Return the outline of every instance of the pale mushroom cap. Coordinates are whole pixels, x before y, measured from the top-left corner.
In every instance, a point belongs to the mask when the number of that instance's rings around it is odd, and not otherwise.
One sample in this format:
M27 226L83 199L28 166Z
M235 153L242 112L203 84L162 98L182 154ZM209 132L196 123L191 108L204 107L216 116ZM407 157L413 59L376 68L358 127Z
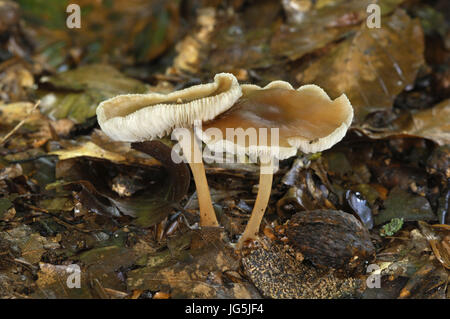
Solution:
M244 154L257 157L269 155L282 160L295 155L299 149L302 153L313 153L322 151L330 148L344 137L353 119L353 109L349 100L344 94L332 101L324 90L316 85L304 85L295 91L289 83L282 81L275 81L263 88L253 85L242 85L243 95L232 108L223 113L213 120L202 125L202 132L196 132L210 149L216 152L222 152ZM258 142L252 144L248 138L239 140L233 136L227 136L227 128L242 128L247 134L254 128L258 135ZM267 142L260 142L259 128L267 128ZM279 137L274 145L271 140L271 128L278 129ZM213 133L216 129L220 130L222 138Z
M243 94L237 80L231 73L219 73L214 78L214 82L194 86L167 94L152 93L146 94L130 94L120 95L104 101L100 103L96 111L99 124L102 129L111 139L128 142L139 142L149 140L167 135L176 127L190 127L197 121L206 121L211 120L221 113L229 109Z

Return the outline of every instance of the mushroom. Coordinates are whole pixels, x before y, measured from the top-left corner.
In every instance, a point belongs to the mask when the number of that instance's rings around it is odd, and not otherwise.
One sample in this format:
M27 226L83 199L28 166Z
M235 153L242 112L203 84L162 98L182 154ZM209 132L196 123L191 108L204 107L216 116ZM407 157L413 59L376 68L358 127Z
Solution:
M128 142L142 142L160 138L167 135L177 128L188 128L189 137L184 136L179 141L183 154L190 165L196 186L200 212L200 226L218 226L217 219L212 205L204 168L201 156L197 156L200 150L191 126L198 121L208 121L230 108L243 93L236 79L232 74L221 73L214 76L214 82L195 86L167 94L152 93L146 94L130 94L120 95L104 101L100 103L96 111L99 124L102 130L113 140Z
M260 165L260 176L258 193L252 213L244 232L237 245L239 249L245 241L255 239L259 231L259 227L268 204L271 191L274 169L277 169L277 161L289 158L297 154L298 150L304 153L315 153L330 148L344 137L353 117L353 109L349 100L344 94L332 101L323 89L315 85L305 85L296 90L288 83L283 81L275 81L263 88L255 85L241 85L243 94L233 107L218 116L214 120L204 123L201 130L195 132L212 152L219 153L244 154L254 159L259 159ZM241 131L231 134L230 127ZM243 138L239 134L248 135ZM249 136L256 133L256 137Z

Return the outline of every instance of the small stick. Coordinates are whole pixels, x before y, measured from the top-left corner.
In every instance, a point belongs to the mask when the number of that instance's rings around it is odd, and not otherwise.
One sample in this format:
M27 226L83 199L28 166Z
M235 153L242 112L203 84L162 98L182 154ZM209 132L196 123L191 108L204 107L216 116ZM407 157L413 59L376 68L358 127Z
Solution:
M40 100L38 100L30 111L27 113L25 118L21 121L5 136L4 136L0 142L0 146L1 145L6 142L6 140L14 134L28 119L28 118L33 111L39 106L40 102Z

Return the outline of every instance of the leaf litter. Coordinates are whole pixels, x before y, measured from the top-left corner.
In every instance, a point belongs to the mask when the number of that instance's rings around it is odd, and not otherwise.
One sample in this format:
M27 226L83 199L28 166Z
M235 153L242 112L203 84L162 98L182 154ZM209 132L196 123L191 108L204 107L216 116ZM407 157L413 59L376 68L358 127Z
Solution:
M5 298L420 298L448 298L449 262L449 153L448 52L448 25L437 14L443 5L439 0L435 7L421 2L379 0L382 11L382 29L368 29L365 23L367 1L304 1L300 7L289 1L233 2L203 6L189 2L136 1L132 7L119 0L113 3L82 3L84 21L91 21L100 8L102 15L75 34L65 27L65 1L48 1L44 6L0 0L0 17L9 16L0 23L0 252L0 297ZM231 247L244 228L254 202L258 172L257 165L207 164L206 169L215 209L223 229L217 232L198 228L198 204L192 179L186 164L175 166L169 159L173 142L166 138L150 143L130 144L110 141L98 128L94 111L100 101L121 93L167 92L205 81L221 71L233 72L240 81L263 85L278 79L290 81L295 87L305 83L318 83L334 98L346 92L355 108L356 119L343 142L320 154L302 155L280 163L259 240L237 253ZM293 222L300 213L311 218L318 209L322 226L315 231L292 237ZM379 265L382 288L368 289L364 249L369 249L370 262ZM81 269L81 289L68 289L66 281L75 265ZM333 224L339 210L355 226L346 231L343 223ZM341 249L331 251L322 239L334 233L330 240ZM345 249L347 242L361 243L360 251ZM335 261L348 258L354 269ZM313 227L306 220L299 227ZM39 98L42 104L32 109Z

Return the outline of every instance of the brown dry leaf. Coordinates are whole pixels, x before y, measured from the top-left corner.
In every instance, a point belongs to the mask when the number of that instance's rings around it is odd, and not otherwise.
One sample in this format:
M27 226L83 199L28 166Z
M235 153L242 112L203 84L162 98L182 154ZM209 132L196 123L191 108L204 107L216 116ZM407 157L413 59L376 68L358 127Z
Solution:
M102 148L94 143L89 141L84 144L80 146L71 149L65 150L59 150L48 153L51 155L58 155L60 160L70 159L70 158L86 156L89 157L99 158L107 160L114 162L124 162L126 159L126 157L120 154L107 151Z
M348 96L355 110L355 122L362 122L369 113L379 110L390 109L396 96L408 85L414 82L418 69L424 62L423 54L424 50L423 33L419 21L410 19L403 10L397 9L393 15L382 20L382 27L378 29L369 29L366 24L362 24L360 30L309 66L303 73L298 75L297 79L304 83L314 83L324 88L332 97L336 97L344 93Z

